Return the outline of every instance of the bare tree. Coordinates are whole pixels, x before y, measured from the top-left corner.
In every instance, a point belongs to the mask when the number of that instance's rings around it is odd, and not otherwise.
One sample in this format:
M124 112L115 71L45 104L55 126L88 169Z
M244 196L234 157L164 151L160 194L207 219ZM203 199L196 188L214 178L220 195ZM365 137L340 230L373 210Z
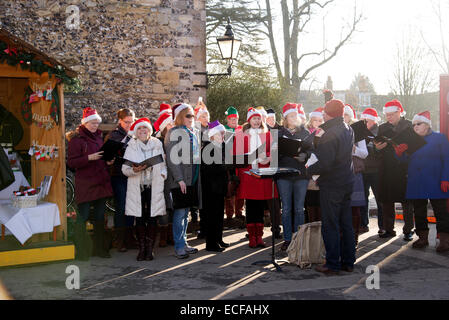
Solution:
M266 18L263 22L266 30L261 30L268 38L270 42L271 51L278 78L282 91L291 99L298 99L299 97L301 86L311 76L312 72L335 57L341 48L348 43L362 19L362 14L358 13L356 5L354 5L354 12L352 20L347 26L347 29L342 28L341 34L340 38L333 48L325 48L321 50L306 52L302 52L303 44L301 35L307 32L307 27L312 19L318 16L317 12L324 9L335 0L320 1L314 0L292 0L291 2L286 0L281 0L281 5L283 33L281 38L273 29L274 20L271 0L265 0L266 9ZM280 38L283 39L283 65L281 65L281 61L278 53L279 49ZM305 58L315 58L312 62Z
M441 0L433 0L432 5L434 15L438 24L440 35L440 42L437 46L428 42L428 41L421 30L421 37L443 73L449 74L449 48L447 34L448 36L446 22L443 18L447 16L443 12ZM449 5L447 1L445 1L446 6L446 10L449 9Z
M433 82L434 80L426 62L428 57L426 50L416 41L412 41L412 39L404 38L401 43L397 45L395 66L392 78L390 82L390 87L394 95L400 98L405 105L411 105L411 99L418 94L422 94L432 88Z

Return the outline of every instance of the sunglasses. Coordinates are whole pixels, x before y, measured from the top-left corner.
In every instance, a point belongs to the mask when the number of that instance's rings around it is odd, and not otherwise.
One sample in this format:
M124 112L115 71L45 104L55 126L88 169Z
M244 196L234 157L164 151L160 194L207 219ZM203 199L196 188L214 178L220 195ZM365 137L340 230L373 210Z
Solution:
M412 125L414 126L412 127L419 126L424 123L417 123Z
M185 117L189 119L194 118L194 115L192 114L187 114Z

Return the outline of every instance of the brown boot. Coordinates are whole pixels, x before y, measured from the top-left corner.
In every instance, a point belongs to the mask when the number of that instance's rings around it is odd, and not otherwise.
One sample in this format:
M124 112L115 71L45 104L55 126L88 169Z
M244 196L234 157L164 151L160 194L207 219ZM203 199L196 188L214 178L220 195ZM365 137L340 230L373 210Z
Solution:
M428 238L429 230L416 230L416 234L418 235L419 239L415 241L412 245L412 248L417 249L421 249L426 247L429 245Z
M153 252L154 244L156 236L156 230L157 226L155 225L149 225L146 227L145 240L145 260L151 261L154 257L153 256Z
M137 226L136 229L136 233L138 241L138 247L139 253L138 251L137 261L141 261L145 260L145 226Z
M117 242L116 241L117 246L117 250L120 252L126 252L127 250L127 248L125 242L126 228L124 227L119 227L121 228L116 228Z
M168 225L164 226L159 226L159 232L160 236L159 241L159 247L166 247L167 245L168 227Z
M437 252L440 253L449 251L449 234L447 233L441 233L443 232L439 233L440 241L440 243L436 249Z

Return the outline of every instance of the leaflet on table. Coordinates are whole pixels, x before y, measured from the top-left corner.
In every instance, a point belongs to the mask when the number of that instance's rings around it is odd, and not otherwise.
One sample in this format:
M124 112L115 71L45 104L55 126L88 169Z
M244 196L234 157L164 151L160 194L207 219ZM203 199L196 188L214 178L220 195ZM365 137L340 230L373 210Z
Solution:
M315 154L313 152L310 157L305 166L307 168L312 165L318 162L319 161ZM319 177L319 175L314 175L313 174L312 178L315 182Z

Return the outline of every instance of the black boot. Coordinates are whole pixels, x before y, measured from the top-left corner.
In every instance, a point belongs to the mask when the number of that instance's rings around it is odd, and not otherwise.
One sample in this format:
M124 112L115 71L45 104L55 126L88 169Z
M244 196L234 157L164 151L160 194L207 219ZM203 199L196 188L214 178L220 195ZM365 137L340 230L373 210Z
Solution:
M153 260L153 252L154 244L156 236L156 225L147 225L146 229L145 240L145 260L149 260L147 261Z
M126 252L127 250L125 239L126 228L124 227L118 227L120 228L116 228L117 244L117 250L120 252Z
M90 241L86 229L86 223L84 222L78 222L78 220L75 224L74 236L75 252L75 259L78 260L83 261L87 261L89 260L92 249L91 245L89 245Z
M145 226L136 226L136 232L138 244L138 249L139 251L137 257L137 261L141 261L145 260L145 233L146 229Z
M109 248L106 248L105 241L105 233L104 222L102 221L95 221L94 224L94 233L96 252L96 256L103 258L111 258L111 256L109 253Z

